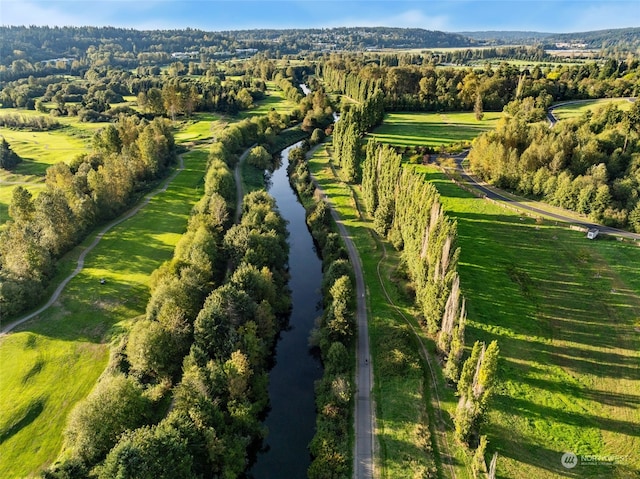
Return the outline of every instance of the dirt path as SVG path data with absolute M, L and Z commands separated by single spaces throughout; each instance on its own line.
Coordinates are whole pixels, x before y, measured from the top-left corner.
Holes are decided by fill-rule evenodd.
M 166 191 L 168 187 L 184 168 L 184 159 L 182 154 L 178 156 L 179 163 L 176 169 L 165 181 L 159 188 L 146 195 L 143 200 L 130 210 L 118 218 L 106 225 L 96 236 L 91 244 L 84 249 L 78 258 L 76 267 L 73 272 L 63 279 L 47 302 L 42 306 L 36 310 L 14 321 L 3 327 L 0 331 L 0 336 L 8 333 L 18 326 L 44 312 L 55 303 L 68 283 L 81 272 L 84 266 L 86 256 L 95 248 L 107 232 L 128 219 L 134 216 L 143 208 L 157 195 Z

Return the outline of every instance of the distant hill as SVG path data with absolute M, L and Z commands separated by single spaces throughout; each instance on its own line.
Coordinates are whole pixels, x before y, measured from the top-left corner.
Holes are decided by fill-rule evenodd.
M 193 29 L 175 30 L 138 30 L 108 27 L 43 27 L 1 26 L 0 31 L 0 65 L 10 66 L 16 60 L 38 62 L 79 59 L 89 57 L 117 57 L 122 65 L 136 64 L 136 58 L 142 53 L 170 60 L 174 58 L 227 58 L 235 56 L 249 56 L 259 52 L 267 52 L 272 55 L 295 54 L 311 52 L 376 50 L 393 48 L 400 49 L 470 48 L 482 46 L 517 45 L 554 47 L 556 43 L 577 44 L 584 48 L 635 51 L 640 47 L 640 28 L 632 28 L 565 34 L 523 31 L 489 31 L 450 33 L 413 28 L 372 27 L 312 29 L 263 29 L 236 31 L 208 32 Z
M 584 43 L 586 48 L 596 49 L 616 47 L 628 50 L 635 50 L 640 47 L 640 27 L 632 28 L 615 29 L 561 34 L 554 34 L 545 40 L 549 42 L 570 43 Z
M 548 36 L 556 35 L 552 33 L 548 33 L 527 31 L 476 31 L 472 32 L 457 32 L 461 35 L 487 44 L 505 45 L 503 44 L 520 44 L 529 45 L 545 41 Z
M 581 45 L 587 49 L 605 49 L 615 47 L 619 49 L 635 51 L 640 45 L 640 28 L 623 28 L 594 31 L 567 33 L 553 33 L 522 31 L 492 31 L 458 32 L 462 36 L 490 45 L 520 44 L 524 45 L 543 44 L 551 46 L 556 44 Z
M 336 50 L 357 50 L 393 48 L 471 47 L 477 45 L 476 41 L 459 34 L 429 30 L 377 27 L 316 29 L 293 29 L 285 30 L 263 29 L 238 31 L 208 32 L 193 29 L 177 30 L 155 30 L 145 31 L 108 27 L 44 27 L 4 26 L 0 29 L 0 62 L 8 66 L 13 60 L 28 59 L 38 61 L 67 57 L 79 58 L 85 55 L 92 48 L 136 55 L 142 52 L 166 52 L 170 54 L 180 52 L 219 54 L 247 49 L 276 52 L 282 54 L 296 54 L 302 52 Z

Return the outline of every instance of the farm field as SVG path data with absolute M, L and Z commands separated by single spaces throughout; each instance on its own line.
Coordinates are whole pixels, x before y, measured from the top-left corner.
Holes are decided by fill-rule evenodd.
M 640 273 L 629 266 L 640 261 L 640 249 L 633 244 L 602 240 L 588 242 L 583 234 L 549 224 L 538 224 L 502 207 L 477 198 L 454 185 L 434 167 L 420 167 L 439 189 L 445 209 L 458 222 L 461 288 L 466 297 L 469 318 L 466 342 L 499 340 L 502 357 L 499 370 L 499 387 L 492 403 L 486 431 L 489 438 L 489 449 L 499 452 L 498 477 L 620 477 L 637 477 L 640 464 L 637 452 L 640 448 L 640 371 L 637 366 L 640 359 L 640 343 L 637 332 L 640 325 Z M 615 466 L 579 466 L 573 470 L 564 470 L 559 459 L 568 450 L 577 454 L 614 457 Z
M 0 375 L 0 412 L 0 478 L 34 477 L 41 467 L 54 461 L 62 445 L 62 433 L 67 416 L 77 401 L 85 397 L 107 365 L 110 343 L 130 320 L 144 313 L 149 294 L 149 274 L 172 255 L 175 245 L 183 232 L 192 206 L 200 196 L 208 152 L 205 148 L 185 154 L 185 168 L 173 181 L 167 191 L 159 194 L 138 214 L 112 229 L 88 256 L 84 270 L 70 282 L 57 303 L 39 316 L 21 326 L 0 340 L 0 362 L 8 373 Z M 92 241 L 93 235 L 65 257 L 60 267 L 60 279 L 73 268 L 79 252 Z M 107 281 L 103 286 L 99 281 L 100 277 Z
M 473 113 L 448 112 L 444 113 L 423 113 L 408 112 L 404 113 L 390 113 L 385 116 L 383 124 L 375 129 L 369 136 L 379 142 L 396 146 L 428 146 L 434 148 L 462 142 L 468 142 L 483 132 L 494 128 L 502 114 L 501 112 L 485 112 L 484 117 L 480 122 L 476 120 Z

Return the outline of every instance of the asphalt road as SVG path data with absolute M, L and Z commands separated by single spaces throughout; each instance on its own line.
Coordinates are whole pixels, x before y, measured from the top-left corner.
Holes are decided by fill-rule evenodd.
M 458 166 L 458 170 L 464 183 L 479 191 L 489 199 L 506 203 L 518 208 L 535 214 L 541 216 L 551 218 L 557 221 L 590 229 L 597 228 L 601 233 L 637 241 L 640 240 L 640 234 L 630 232 L 586 221 L 580 220 L 564 215 L 543 210 L 529 204 L 529 200 L 522 198 L 515 199 L 507 196 L 494 187 L 489 187 L 484 184 L 479 182 L 466 171 L 462 165 L 463 160 L 466 158 L 466 153 L 455 158 Z

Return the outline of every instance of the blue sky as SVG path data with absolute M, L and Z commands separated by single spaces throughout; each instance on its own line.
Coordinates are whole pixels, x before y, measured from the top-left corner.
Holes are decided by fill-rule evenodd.
M 285 1 L 253 0 L 0 0 L 0 24 L 5 25 L 114 26 L 140 29 L 193 28 L 211 31 L 263 28 L 316 28 L 346 26 L 371 26 L 414 27 L 451 32 L 489 30 L 525 30 L 545 32 L 572 32 L 640 26 L 640 0 L 616 0 L 587 1 L 579 0 L 463 0 L 391 1 L 293 0 Z

